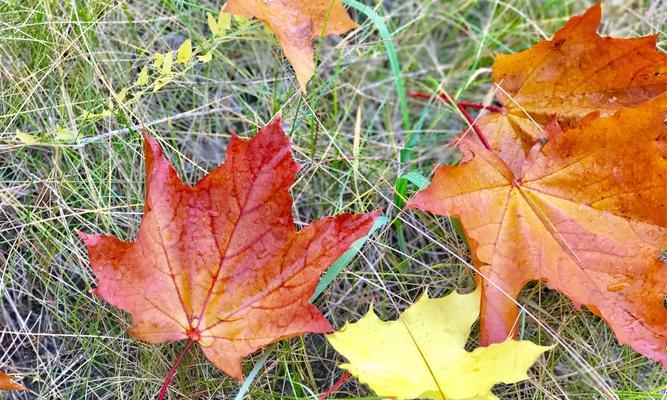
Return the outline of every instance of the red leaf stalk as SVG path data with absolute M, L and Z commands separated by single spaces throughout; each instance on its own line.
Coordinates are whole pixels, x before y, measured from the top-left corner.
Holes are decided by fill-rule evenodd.
M 492 151 L 491 147 L 487 140 L 479 128 L 475 123 L 475 121 L 472 117 L 463 106 L 459 103 L 457 103 L 457 107 L 464 116 L 475 132 L 478 137 L 480 141 L 485 147 L 487 150 Z
M 493 112 L 502 112 L 500 108 L 493 106 L 487 106 L 479 103 L 461 102 L 453 102 L 450 97 L 446 92 L 442 92 L 436 97 L 447 104 L 455 104 L 458 109 L 466 119 L 475 132 L 480 141 L 488 150 L 493 150 L 485 137 L 466 108 L 471 108 L 479 110 L 487 110 Z M 418 92 L 412 92 L 408 94 L 411 97 L 426 99 L 430 99 L 435 97 L 426 93 Z
M 194 345 L 195 341 L 191 338 L 181 352 L 177 357 L 172 367 L 166 377 L 159 394 L 157 400 L 163 400 L 168 388 L 169 384 L 175 373 L 178 367 L 182 361 L 185 355 L 190 349 Z
M 324 400 L 326 399 L 337 390 L 344 384 L 348 381 L 351 376 L 351 374 L 350 373 L 346 371 L 326 392 L 321 395 L 320 394 L 319 400 Z
M 478 103 L 461 101 L 457 103 L 466 108 L 471 108 L 479 110 L 487 110 L 493 112 L 502 112 L 502 109 L 498 107 L 490 105 L 486 105 Z M 415 98 L 426 99 L 430 99 L 434 97 L 433 95 L 427 93 L 419 92 L 411 92 L 407 95 Z M 442 101 L 447 104 L 452 104 L 447 96 L 443 91 L 437 97 Z

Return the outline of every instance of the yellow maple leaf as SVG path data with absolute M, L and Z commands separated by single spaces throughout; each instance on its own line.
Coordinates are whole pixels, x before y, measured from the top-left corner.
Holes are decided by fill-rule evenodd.
M 490 390 L 497 383 L 513 383 L 528 379 L 527 370 L 541 354 L 551 348 L 524 341 L 509 340 L 470 352 L 464 348 L 473 324 L 479 316 L 481 291 L 477 289 L 474 293 L 462 295 L 454 293 L 441 298 L 431 299 L 425 294 L 417 302 L 402 313 L 398 320 L 384 322 L 377 317 L 371 308 L 366 316 L 355 323 L 348 323 L 339 331 L 326 337 L 333 347 L 348 359 L 348 363 L 340 365 L 381 396 L 390 396 L 399 399 L 427 398 L 437 400 L 484 400 L 498 399 Z

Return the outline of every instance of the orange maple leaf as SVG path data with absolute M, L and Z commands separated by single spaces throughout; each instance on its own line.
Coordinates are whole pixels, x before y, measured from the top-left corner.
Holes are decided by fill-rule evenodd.
M 301 87 L 304 92 L 308 82 L 314 73 L 315 68 L 312 44 L 313 39 L 332 34 L 342 34 L 358 26 L 348 15 L 341 0 L 275 0 L 271 1 L 257 0 L 229 0 L 223 11 L 249 18 L 256 18 L 262 21 L 276 36 L 284 52 L 286 57 L 294 68 Z
M 488 141 L 504 160 L 515 168 L 521 165 L 522 160 L 521 153 L 526 154 L 538 139 L 544 125 L 554 118 L 566 128 L 591 112 L 599 112 L 603 116 L 608 116 L 625 107 L 637 105 L 667 91 L 667 54 L 656 49 L 657 35 L 625 39 L 600 36 L 596 31 L 601 22 L 601 6 L 598 2 L 582 15 L 573 17 L 551 39 L 540 42 L 529 49 L 515 54 L 497 55 L 493 67 L 493 81 L 497 89 L 496 96 L 504 107 L 502 114 L 492 113 L 481 117 L 476 124 L 485 134 Z M 513 131 L 512 135 L 502 133 L 503 129 Z
M 515 299 L 527 281 L 539 280 L 568 296 L 577 306 L 584 305 L 606 321 L 614 331 L 620 343 L 629 345 L 637 351 L 667 366 L 667 311 L 662 303 L 667 290 L 667 264 L 659 255 L 667 246 L 667 128 L 664 124 L 667 97 L 665 93 L 634 108 L 625 108 L 606 118 L 593 113 L 562 133 L 556 123 L 548 125 L 545 132 L 546 144 L 536 143 L 517 170 L 495 152 L 472 139 L 463 139 L 460 144 L 464 160 L 459 166 L 438 166 L 431 185 L 415 196 L 408 206 L 438 214 L 459 218 L 471 243 L 474 262 L 484 279 L 481 324 L 482 345 L 503 341 L 515 332 L 518 314 Z
M 27 390 L 22 386 L 12 381 L 17 378 L 13 377 L 15 376 L 8 375 L 2 372 L 0 372 L 0 390 Z
M 152 343 L 170 342 L 184 339 L 200 343 L 206 356 L 220 369 L 238 380 L 242 380 L 241 361 L 243 357 L 272 342 L 304 333 L 331 331 L 331 326 L 316 307 L 308 303 L 321 273 L 350 247 L 353 242 L 369 232 L 377 213 L 359 215 L 343 214 L 336 217 L 327 217 L 296 231 L 291 212 L 292 202 L 289 189 L 299 168 L 293 159 L 289 142 L 278 118 L 247 142 L 233 136 L 226 152 L 226 162 L 191 187 L 182 182 L 154 139 L 145 136 L 146 170 L 146 189 L 145 210 L 136 241 L 128 244 L 112 236 L 80 234 L 88 249 L 91 266 L 99 282 L 94 293 L 113 305 L 131 314 L 134 326 L 128 331 L 136 338 Z

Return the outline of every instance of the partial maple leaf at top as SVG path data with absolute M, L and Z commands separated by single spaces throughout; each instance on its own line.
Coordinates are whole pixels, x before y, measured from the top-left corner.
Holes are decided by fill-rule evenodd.
M 625 39 L 600 36 L 597 31 L 601 21 L 602 6 L 598 3 L 579 16 L 572 17 L 551 39 L 540 42 L 529 49 L 515 54 L 498 54 L 494 60 L 492 78 L 496 87 L 496 95 L 504 109 L 502 113 L 492 113 L 481 117 L 477 124 L 484 131 L 486 125 L 491 125 L 486 137 L 497 151 L 511 155 L 521 148 L 526 154 L 538 139 L 544 125 L 554 118 L 563 126 L 575 123 L 581 118 L 592 112 L 599 112 L 606 117 L 624 107 L 634 107 L 660 94 L 667 92 L 667 54 L 656 48 L 657 35 Z M 511 143 L 498 143 L 500 139 L 508 140 L 511 135 L 497 136 L 498 128 L 515 131 L 512 141 L 519 146 L 504 147 Z
M 181 180 L 154 139 L 145 136 L 146 172 L 145 210 L 136 240 L 128 243 L 112 236 L 79 234 L 87 246 L 92 269 L 98 281 L 94 294 L 131 315 L 133 326 L 128 332 L 136 338 L 151 343 L 171 342 L 186 339 L 199 343 L 208 359 L 224 372 L 239 380 L 243 379 L 241 359 L 269 343 L 304 333 L 331 331 L 331 327 L 319 310 L 308 302 L 323 271 L 349 248 L 352 243 L 369 232 L 378 213 L 326 217 L 297 231 L 292 215 L 292 200 L 289 189 L 299 168 L 292 156 L 290 144 L 278 118 L 250 140 L 242 140 L 233 135 L 227 149 L 225 162 L 191 187 Z
M 22 386 L 14 382 L 15 378 L 14 376 L 8 375 L 2 372 L 0 372 L 0 390 L 25 390 L 25 387 Z
M 544 123 L 555 114 L 561 119 L 582 117 L 597 110 L 606 117 L 623 107 L 639 105 L 645 101 L 667 91 L 667 54 L 656 49 L 657 35 L 638 38 L 621 39 L 601 36 L 596 32 L 601 22 L 601 4 L 597 3 L 582 15 L 573 17 L 555 35 L 552 40 L 542 41 L 531 48 L 516 54 L 496 56 L 493 67 L 493 82 L 501 88 L 498 92 L 499 100 L 513 113 L 520 114 L 526 112 Z
M 295 70 L 297 78 L 304 92 L 308 82 L 314 73 L 315 69 L 314 56 L 312 41 L 317 38 L 333 34 L 339 35 L 356 28 L 357 24 L 351 20 L 344 7 L 341 0 L 229 0 L 225 7 L 224 12 L 260 20 L 275 34 L 287 58 Z
M 483 348 L 475 348 L 471 353 L 465 350 L 466 343 L 480 311 L 480 292 L 479 287 L 475 292 L 463 295 L 453 293 L 441 298 L 431 299 L 425 294 L 394 321 L 383 322 L 376 315 L 371 307 L 367 315 L 355 323 L 349 323 L 336 333 L 326 336 L 331 345 L 350 361 L 340 366 L 365 383 L 378 395 L 401 399 L 426 398 L 436 400 L 489 400 L 498 399 L 490 390 L 498 383 L 514 383 L 529 379 L 526 371 L 542 353 L 552 348 L 534 344 L 528 341 L 509 340 Z
M 568 296 L 576 306 L 584 305 L 607 322 L 621 344 L 628 344 L 638 352 L 667 366 L 667 310 L 663 304 L 667 289 L 667 264 L 661 254 L 667 246 L 667 127 L 664 123 L 667 106 L 667 93 L 634 107 L 624 108 L 607 117 L 591 114 L 569 129 L 562 131 L 556 123 L 549 124 L 545 132 L 546 144 L 536 143 L 517 171 L 496 153 L 473 139 L 463 139 L 459 146 L 464 156 L 459 166 L 438 166 L 432 183 L 409 202 L 408 206 L 438 214 L 459 218 L 470 242 L 474 263 L 483 277 L 481 336 L 483 345 L 502 341 L 516 332 L 518 311 L 514 300 L 527 282 L 538 280 Z

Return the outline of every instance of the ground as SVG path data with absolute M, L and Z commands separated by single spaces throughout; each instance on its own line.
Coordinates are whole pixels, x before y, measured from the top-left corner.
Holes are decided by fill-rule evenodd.
M 449 220 L 397 207 L 393 196 L 396 177 L 413 170 L 429 177 L 435 163 L 455 162 L 457 155 L 446 143 L 464 127 L 463 119 L 450 108 L 397 94 L 396 83 L 399 76 L 409 91 L 437 92 L 444 89 L 466 101 L 491 103 L 490 68 L 495 54 L 520 51 L 549 36 L 570 17 L 593 3 L 586 1 L 365 0 L 391 31 L 395 52 L 388 51 L 376 23 L 358 11 L 350 11 L 360 28 L 344 36 L 317 41 L 318 69 L 304 96 L 274 37 L 260 26 L 241 29 L 238 21 L 227 35 L 212 40 L 205 12 L 218 13 L 218 1 L 84 1 L 11 0 L 0 2 L 0 350 L 0 368 L 19 376 L 29 392 L 0 394 L 8 399 L 153 399 L 183 343 L 152 345 L 133 339 L 125 330 L 131 325 L 127 315 L 88 293 L 96 284 L 76 229 L 133 239 L 142 214 L 144 179 L 141 128 L 159 139 L 184 179 L 192 184 L 224 160 L 224 149 L 232 132 L 248 138 L 280 111 L 293 144 L 295 157 L 305 166 L 293 188 L 295 221 L 301 226 L 326 215 L 380 209 L 394 221 L 378 231 L 346 271 L 341 274 L 315 303 L 336 328 L 363 315 L 372 302 L 383 318 L 392 318 L 427 290 L 432 295 L 473 288 L 468 250 Z M 666 398 L 667 378 L 659 365 L 616 343 L 610 328 L 586 310 L 576 310 L 565 297 L 532 283 L 518 299 L 527 309 L 521 335 L 540 344 L 559 344 L 531 369 L 529 381 L 516 385 L 497 386 L 500 399 L 633 399 Z M 264 355 L 268 358 L 245 391 L 245 399 L 314 399 L 343 375 L 336 365 L 343 359 L 317 334 L 274 343 L 244 362 L 246 376 Z M 604 2 L 603 33 L 627 38 L 659 32 L 658 47 L 667 49 L 667 4 L 660 0 Z M 187 355 L 170 387 L 170 399 L 233 399 L 239 392 L 240 384 L 216 370 L 197 349 Z M 155 53 L 175 50 L 188 37 L 196 48 L 213 49 L 211 62 L 193 65 L 158 90 L 131 101 L 142 68 L 153 63 Z M 373 395 L 353 378 L 330 397 L 355 398 Z M 400 155 L 402 147 L 411 143 L 413 151 Z M 469 346 L 474 347 L 478 336 L 474 331 Z M 407 197 L 418 189 L 409 183 Z M 392 59 L 400 64 L 400 70 L 392 69 Z

